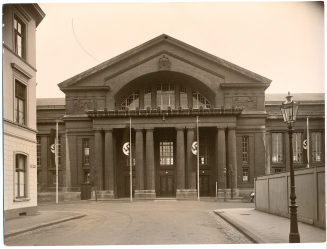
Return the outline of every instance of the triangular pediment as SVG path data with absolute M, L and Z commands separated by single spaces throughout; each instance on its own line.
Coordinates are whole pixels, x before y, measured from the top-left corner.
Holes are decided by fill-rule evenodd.
M 220 58 L 203 51 L 167 35 L 163 34 L 155 38 L 138 46 L 119 55 L 100 64 L 64 81 L 58 85 L 62 90 L 69 88 L 78 86 L 80 81 L 81 82 L 92 76 L 105 72 L 102 83 L 107 79 L 112 77 L 115 75 L 120 74 L 129 69 L 137 66 L 154 58 L 167 55 L 186 64 L 192 64 L 193 66 L 209 72 L 223 78 L 225 77 L 225 72 L 227 75 L 236 74 L 236 78 L 227 79 L 223 82 L 241 83 L 242 82 L 269 85 L 271 80 L 257 74 Z

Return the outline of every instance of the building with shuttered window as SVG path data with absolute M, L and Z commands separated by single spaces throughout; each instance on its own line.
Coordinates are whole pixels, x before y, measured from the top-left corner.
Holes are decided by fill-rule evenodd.
M 54 156 L 49 149 L 54 140 L 51 130 L 55 128 L 55 120 L 59 121 L 60 148 L 59 153 L 59 184 L 65 198 L 79 198 L 85 184 L 90 184 L 100 199 L 123 198 L 129 196 L 130 191 L 129 166 L 132 161 L 133 181 L 133 194 L 135 198 L 146 199 L 169 197 L 180 199 L 194 199 L 197 195 L 197 156 L 192 153 L 192 144 L 199 138 L 199 182 L 200 196 L 223 196 L 224 192 L 236 196 L 247 195 L 253 188 L 254 180 L 256 176 L 288 170 L 288 144 L 286 126 L 282 121 L 280 108 L 285 96 L 276 94 L 266 95 L 265 90 L 271 85 L 271 80 L 184 43 L 166 35 L 162 35 L 63 82 L 57 86 L 66 94 L 64 99 L 39 99 L 37 104 L 38 152 L 38 184 L 39 194 L 51 191 L 55 188 L 55 171 Z M 306 167 L 306 154 L 302 145 L 306 135 L 306 118 L 309 117 L 310 131 L 310 167 L 324 164 L 324 94 L 295 94 L 295 101 L 301 102 L 293 142 L 295 167 Z M 132 160 L 123 153 L 123 145 L 130 140 L 130 134 L 132 142 Z

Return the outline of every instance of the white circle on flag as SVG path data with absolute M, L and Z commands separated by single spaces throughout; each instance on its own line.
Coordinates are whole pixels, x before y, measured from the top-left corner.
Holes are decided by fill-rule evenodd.
M 192 143 L 191 150 L 194 155 L 197 155 L 198 148 L 198 144 L 196 140 L 195 142 Z
M 128 156 L 130 151 L 130 147 L 129 142 L 128 142 L 124 143 L 124 144 L 122 149 L 124 154 Z
M 55 144 L 51 144 L 50 149 L 51 152 L 54 153 L 55 153 Z

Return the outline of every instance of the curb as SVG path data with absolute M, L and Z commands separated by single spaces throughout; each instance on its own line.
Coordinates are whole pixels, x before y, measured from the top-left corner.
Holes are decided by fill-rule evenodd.
M 256 235 L 254 234 L 245 227 L 238 223 L 234 220 L 231 218 L 227 216 L 229 215 L 224 214 L 224 211 L 213 211 L 214 213 L 223 219 L 235 228 L 249 239 L 253 242 L 256 243 L 268 243 Z
M 87 215 L 84 214 L 82 215 L 77 215 L 66 218 L 61 219 L 53 221 L 46 223 L 42 223 L 36 226 L 22 229 L 20 230 L 16 230 L 12 232 L 10 232 L 6 234 L 4 234 L 4 238 L 6 238 L 14 236 L 27 232 L 32 231 L 37 229 L 46 227 L 54 225 L 68 221 L 81 218 Z

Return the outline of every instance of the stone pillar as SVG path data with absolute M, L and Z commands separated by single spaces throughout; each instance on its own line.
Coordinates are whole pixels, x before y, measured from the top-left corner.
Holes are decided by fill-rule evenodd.
M 270 132 L 266 132 L 265 139 L 265 159 L 266 161 L 265 174 L 270 174 L 272 172 L 271 167 L 271 139 L 271 134 Z
M 175 86 L 175 109 L 178 109 L 180 106 L 180 87 L 177 83 Z
M 227 183 L 226 179 L 226 175 L 224 175 L 224 171 L 226 167 L 226 149 L 225 132 L 225 128 L 221 127 L 218 127 L 217 136 L 217 169 L 218 177 L 217 175 L 218 183 L 218 187 L 219 189 L 223 189 L 227 186 L 225 184 Z
M 192 144 L 195 140 L 194 132 L 194 128 L 187 128 L 187 153 L 186 151 L 187 159 L 187 170 L 188 188 L 191 189 L 195 189 L 196 191 L 196 155 L 193 154 L 191 148 Z
M 143 88 L 139 90 L 139 109 L 144 109 L 144 88 Z
M 186 162 L 187 178 L 187 182 L 188 192 L 185 191 L 184 196 L 185 194 L 184 198 L 195 199 L 197 198 L 196 174 L 196 155 L 193 154 L 191 149 L 193 141 L 194 142 L 195 141 L 194 128 L 189 127 L 188 129 L 187 127 L 187 135 Z
M 95 165 L 93 175 L 93 180 L 94 184 L 97 188 L 97 191 L 103 190 L 103 145 L 102 132 L 100 129 L 96 129 L 95 132 L 95 145 L 94 143 L 95 151 Z
M 111 129 L 106 129 L 105 132 L 105 183 L 106 197 L 110 199 L 114 198 L 114 188 L 115 184 L 114 169 L 114 158 L 113 137 L 113 130 Z
M 236 134 L 235 127 L 228 127 L 228 165 L 231 170 L 232 170 L 232 174 L 230 178 L 231 180 L 231 185 L 234 191 L 237 189 L 237 164 L 236 145 Z
M 185 156 L 184 137 L 184 128 L 177 128 L 177 141 L 176 145 L 177 167 L 176 182 L 177 180 L 176 197 L 177 199 L 184 198 L 185 186 Z
M 156 97 L 157 99 L 156 93 L 157 89 L 156 91 L 156 86 L 154 83 L 151 88 L 151 108 L 154 109 L 156 108 L 156 100 L 157 102 Z
M 143 150 L 143 130 L 136 127 L 135 132 L 135 150 L 136 170 L 136 183 L 135 198 L 140 198 L 144 191 L 144 169 Z
M 149 128 L 151 129 L 146 129 L 146 190 L 144 194 L 144 198 L 149 199 L 154 199 L 156 198 L 155 187 L 155 171 L 154 150 L 154 143 L 153 132 L 153 128 Z

